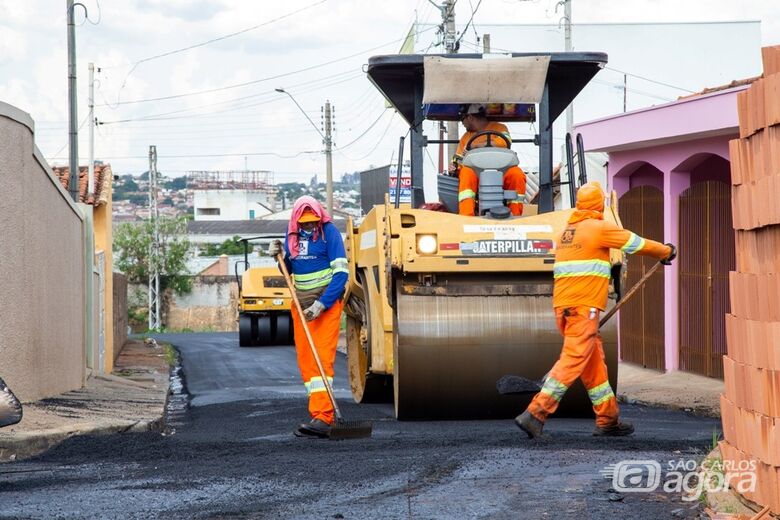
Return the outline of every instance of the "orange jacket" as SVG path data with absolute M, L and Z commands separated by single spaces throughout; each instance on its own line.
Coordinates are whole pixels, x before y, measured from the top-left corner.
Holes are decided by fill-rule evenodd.
M 461 163 L 465 154 L 465 147 L 468 142 L 477 132 L 466 132 L 461 138 L 453 160 L 457 164 Z M 490 121 L 483 131 L 493 131 L 501 133 L 511 140 L 510 134 L 507 126 L 499 122 Z M 491 136 L 491 145 L 504 148 L 508 147 L 502 138 L 495 136 Z M 472 143 L 472 148 L 484 147 L 487 142 L 487 136 L 481 136 Z
M 611 248 L 620 249 L 625 253 L 652 256 L 660 260 L 667 258 L 671 253 L 670 247 L 655 241 L 643 238 L 614 224 L 601 219 L 601 213 L 594 211 L 576 210 L 570 219 L 568 225 L 557 241 L 554 269 L 553 307 L 557 308 L 579 306 L 594 307 L 604 311 L 607 301 L 611 267 L 609 254 Z

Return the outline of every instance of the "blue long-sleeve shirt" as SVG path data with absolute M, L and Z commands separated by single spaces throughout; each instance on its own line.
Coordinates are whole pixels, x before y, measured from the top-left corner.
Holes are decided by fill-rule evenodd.
M 299 237 L 298 254 L 295 258 L 291 258 L 287 238 L 284 243 L 285 254 L 285 261 L 293 279 L 296 289 L 303 290 L 309 290 L 325 286 L 326 288 L 318 300 L 328 309 L 343 295 L 349 273 L 346 255 L 341 235 L 335 225 L 329 222 L 323 225 L 323 236 L 318 236 L 316 240 L 307 240 Z

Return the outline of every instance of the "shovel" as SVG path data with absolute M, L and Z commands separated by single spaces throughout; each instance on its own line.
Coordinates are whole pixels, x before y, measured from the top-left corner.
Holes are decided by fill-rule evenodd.
M 302 325 L 306 335 L 308 344 L 315 360 L 321 377 L 334 410 L 336 418 L 335 422 L 331 427 L 329 438 L 332 440 L 340 440 L 372 437 L 372 423 L 369 421 L 345 421 L 338 406 L 330 383 L 327 377 L 318 354 L 307 323 L 284 260 L 280 252 L 276 259 L 284 277 L 301 320 Z
M 511 395 L 534 394 L 540 391 L 547 377 L 547 373 L 541 380 L 533 380 L 514 375 L 506 375 L 497 381 L 496 386 L 500 395 Z M 656 271 L 663 264 L 659 261 L 632 287 L 618 303 L 603 316 L 599 322 L 600 329 L 644 284 Z

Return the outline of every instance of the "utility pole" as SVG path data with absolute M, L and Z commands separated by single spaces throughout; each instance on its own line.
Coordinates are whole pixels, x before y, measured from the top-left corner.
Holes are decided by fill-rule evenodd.
M 94 64 L 90 62 L 89 65 L 89 96 L 88 100 L 89 112 L 88 118 L 89 122 L 89 140 L 88 163 L 88 198 L 94 195 L 95 188 L 94 177 L 94 128 L 95 124 L 94 111 Z
M 149 274 L 148 283 L 148 300 L 149 304 L 148 313 L 148 325 L 150 330 L 160 330 L 161 326 L 160 319 L 159 274 L 158 266 L 160 249 L 159 238 L 159 217 L 157 205 L 157 157 L 156 146 L 152 145 L 149 149 L 149 170 L 148 174 L 149 188 L 149 218 L 152 225 L 152 240 L 150 245 L 148 267 Z
M 333 189 L 332 166 L 332 136 L 333 122 L 332 120 L 333 110 L 328 99 L 324 108 L 324 140 L 326 163 L 326 197 L 328 214 L 333 215 Z
M 625 113 L 627 110 L 627 74 L 624 74 L 623 89 L 623 112 Z
M 565 36 L 565 52 L 572 52 L 571 23 L 572 16 L 571 9 L 571 0 L 563 0 L 564 8 Z M 567 133 L 573 133 L 573 102 L 568 105 L 566 112 Z M 573 172 L 570 172 L 570 177 L 573 177 Z
M 489 33 L 485 33 L 487 34 L 483 34 L 483 54 L 490 54 L 491 50 L 490 49 L 491 45 L 490 44 L 490 39 L 491 37 Z
M 457 36 L 455 22 L 455 4 L 457 0 L 445 0 L 440 8 L 444 32 L 443 37 L 446 54 L 456 54 L 458 50 Z M 458 121 L 447 122 L 447 140 L 456 140 L 459 138 L 458 133 Z M 457 145 L 451 142 L 448 146 L 448 157 L 452 159 L 457 149 Z
M 70 176 L 68 185 L 70 194 L 74 202 L 79 202 L 79 195 L 78 176 L 79 172 L 78 157 L 78 134 L 77 109 L 76 58 L 75 39 L 74 0 L 67 0 L 67 37 L 68 59 L 68 85 L 69 107 L 69 162 Z

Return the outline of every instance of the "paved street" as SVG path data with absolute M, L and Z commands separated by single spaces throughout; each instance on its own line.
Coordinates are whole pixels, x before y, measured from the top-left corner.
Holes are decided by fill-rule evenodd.
M 294 438 L 291 431 L 306 415 L 305 393 L 296 370 L 294 350 L 290 347 L 240 349 L 236 334 L 184 334 L 159 337 L 176 345 L 182 353 L 186 387 L 190 395 L 189 408 L 171 418 L 170 435 L 149 433 L 93 438 L 73 438 L 37 459 L 0 466 L 0 518 L 548 518 L 696 518 L 698 502 L 682 503 L 677 495 L 662 492 L 610 494 L 611 482 L 600 475 L 599 470 L 625 459 L 653 459 L 665 466 L 669 460 L 700 458 L 707 449 L 720 422 L 665 410 L 623 406 L 623 416 L 637 425 L 637 435 L 623 439 L 595 439 L 590 435 L 593 425 L 591 420 L 555 419 L 547 425 L 548 438 L 531 443 L 508 421 L 428 422 L 395 422 L 390 405 L 354 405 L 348 392 L 343 357 L 338 360 L 336 388 L 348 418 L 375 420 L 373 439 L 338 442 Z

